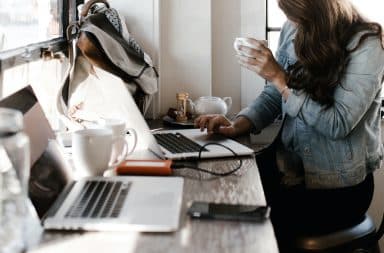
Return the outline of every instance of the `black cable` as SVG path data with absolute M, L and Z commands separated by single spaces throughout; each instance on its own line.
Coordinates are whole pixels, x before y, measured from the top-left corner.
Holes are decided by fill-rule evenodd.
M 191 164 L 185 163 L 177 163 L 173 164 L 172 168 L 175 169 L 190 169 L 210 174 L 215 176 L 219 176 L 224 177 L 230 175 L 234 173 L 242 167 L 243 162 L 241 158 L 240 159 L 237 153 L 230 148 L 224 145 L 223 144 L 210 142 L 211 143 L 207 143 L 201 147 L 199 151 L 198 158 L 197 158 L 199 161 L 202 160 L 201 155 L 205 148 L 210 145 L 215 145 L 220 146 L 228 150 L 234 154 L 234 158 L 239 158 L 239 164 L 236 168 L 230 171 L 222 173 L 216 172 L 201 168 L 197 166 L 192 166 Z

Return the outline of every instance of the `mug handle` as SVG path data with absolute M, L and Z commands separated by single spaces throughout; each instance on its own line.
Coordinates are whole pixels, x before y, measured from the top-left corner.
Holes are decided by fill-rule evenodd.
M 110 161 L 108 165 L 110 168 L 118 165 L 125 160 L 126 157 L 128 152 L 128 143 L 124 136 L 119 136 L 114 138 L 112 146 L 114 146 L 118 144 L 116 143 L 122 142 L 124 143 L 124 147 L 122 153 L 118 156 L 117 157 L 115 161 L 114 161 Z M 112 157 L 111 157 L 111 160 L 114 158 Z M 112 152 L 111 151 L 111 156 L 112 156 Z
M 131 128 L 127 128 L 127 132 L 129 132 L 132 136 L 133 134 L 134 139 L 134 143 L 130 151 L 128 152 L 127 152 L 126 156 L 127 156 L 131 155 L 134 151 L 137 145 L 138 138 L 137 137 L 137 131 L 136 133 L 135 129 Z

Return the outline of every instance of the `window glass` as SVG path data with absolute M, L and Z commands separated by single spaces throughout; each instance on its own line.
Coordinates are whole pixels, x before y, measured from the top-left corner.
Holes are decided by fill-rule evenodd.
M 55 104 L 56 104 L 56 95 L 60 86 L 64 72 L 66 67 L 62 60 L 52 60 L 46 61 L 42 60 L 38 60 L 29 63 L 16 66 L 12 68 L 8 69 L 3 72 L 3 86 L 2 93 L 3 97 L 9 95 L 22 88 L 28 85 L 32 86 L 53 128 L 58 129 L 58 122 Z
M 33 43 L 45 41 L 62 36 L 61 15 L 61 0 L 0 0 L 0 51 L 3 51 L 28 45 Z
M 267 16 L 268 14 L 268 27 L 281 27 L 284 22 L 285 22 L 286 18 L 285 14 L 282 12 L 278 6 L 277 2 L 279 2 L 276 0 L 267 0 L 268 11 Z
M 280 34 L 280 32 L 269 32 L 268 35 L 268 39 L 269 47 L 271 50 L 273 54 L 275 54 L 278 46 L 278 41 Z
M 384 1 L 382 0 L 351 0 L 351 1 L 359 11 L 369 19 L 369 20 L 377 22 L 381 24 L 382 25 L 384 25 L 384 17 L 383 13 L 384 5 Z

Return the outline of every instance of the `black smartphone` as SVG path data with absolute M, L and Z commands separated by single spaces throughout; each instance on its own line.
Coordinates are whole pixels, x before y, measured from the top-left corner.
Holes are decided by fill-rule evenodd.
M 237 204 L 212 203 L 206 202 L 202 202 L 194 201 L 188 210 L 188 215 L 193 218 L 206 219 L 220 219 L 225 220 L 248 221 L 261 221 L 269 217 L 270 209 L 268 206 L 247 205 Z

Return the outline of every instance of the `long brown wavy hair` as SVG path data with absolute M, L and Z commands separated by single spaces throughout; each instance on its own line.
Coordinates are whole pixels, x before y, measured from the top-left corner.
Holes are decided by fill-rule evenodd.
M 382 43 L 382 28 L 378 23 L 370 22 L 363 17 L 348 0 L 279 0 L 279 6 L 286 15 L 288 19 L 297 25 L 297 30 L 294 42 L 295 50 L 297 57 L 297 62 L 288 68 L 288 87 L 306 91 L 312 99 L 329 108 L 334 102 L 334 92 L 336 88 L 340 83 L 349 61 L 349 57 L 350 53 L 356 50 L 368 37 L 375 36 L 379 38 Z M 360 33 L 362 34 L 357 44 L 354 48 L 347 48 L 353 37 Z

